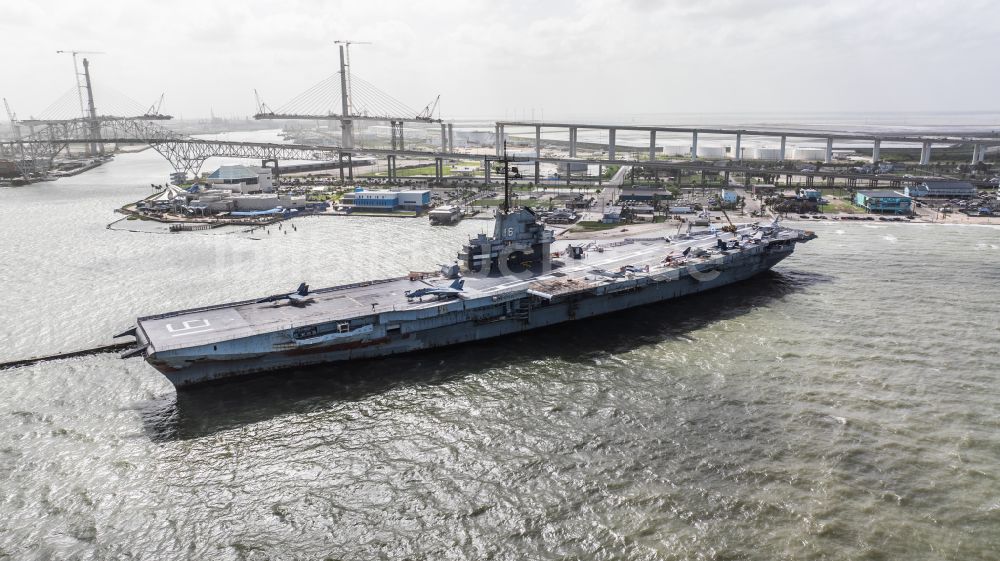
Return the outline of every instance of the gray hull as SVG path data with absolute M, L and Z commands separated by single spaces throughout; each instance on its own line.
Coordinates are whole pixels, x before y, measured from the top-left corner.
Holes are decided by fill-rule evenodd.
M 576 294 L 561 300 L 554 298 L 547 300 L 525 294 L 473 309 L 463 307 L 461 302 L 452 302 L 428 317 L 400 320 L 389 317 L 379 317 L 367 332 L 306 346 L 283 348 L 279 342 L 285 333 L 265 333 L 219 344 L 206 353 L 204 349 L 190 348 L 159 352 L 147 359 L 178 388 L 265 371 L 349 360 L 368 359 L 482 340 L 615 312 L 698 293 L 741 281 L 768 270 L 793 252 L 793 244 L 765 249 L 736 257 L 703 273 L 682 272 L 673 277 L 640 284 L 621 283 L 623 287 L 612 292 Z

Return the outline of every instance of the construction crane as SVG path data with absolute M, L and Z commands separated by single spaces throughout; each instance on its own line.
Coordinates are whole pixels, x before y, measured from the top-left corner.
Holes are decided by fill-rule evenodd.
M 344 55 L 345 55 L 344 66 L 341 70 L 345 73 L 343 78 L 346 85 L 346 90 L 347 104 L 347 115 L 353 115 L 352 98 L 352 92 L 350 74 L 351 74 L 350 57 L 350 44 L 372 44 L 371 42 L 363 41 L 341 40 L 335 40 L 333 44 L 344 45 L 345 50 Z
M 165 93 L 160 96 L 158 101 L 149 107 L 146 112 L 145 116 L 155 116 L 160 114 L 160 110 L 164 101 Z
M 77 84 L 78 95 L 82 118 L 88 118 L 88 111 L 84 101 L 83 91 L 88 88 L 84 79 L 84 75 L 79 70 L 79 66 L 77 60 L 77 55 L 82 55 L 105 54 L 104 52 L 92 51 L 62 50 L 57 50 L 56 54 L 71 54 L 73 59 L 75 76 Z M 92 100 L 92 92 L 88 92 L 88 98 Z M 89 118 L 94 118 L 96 115 L 89 115 Z
M 17 122 L 16 116 L 11 110 L 6 98 L 3 99 L 8 118 L 10 122 L 13 135 L 15 140 L 19 141 L 21 139 L 20 132 L 20 128 Z
M 735 234 L 737 232 L 737 228 L 735 224 L 731 220 L 726 211 L 724 207 L 720 206 L 722 212 L 728 223 L 728 225 L 722 227 L 721 229 L 723 232 L 727 232 Z
M 254 94 L 257 107 L 257 115 L 269 114 L 273 114 L 274 112 L 263 100 L 256 89 L 254 89 Z
M 434 101 L 428 104 L 417 116 L 418 119 L 425 119 L 429 120 L 433 119 L 433 115 L 439 104 L 440 98 L 440 93 Z

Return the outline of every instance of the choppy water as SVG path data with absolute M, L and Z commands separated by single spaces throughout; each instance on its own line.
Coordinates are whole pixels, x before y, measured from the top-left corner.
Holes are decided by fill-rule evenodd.
M 711 559 L 995 559 L 1000 548 L 1000 298 L 1000 230 L 985 227 L 814 225 L 820 236 L 769 274 L 713 294 L 497 341 L 405 357 L 285 373 L 178 395 L 144 362 L 105 355 L 54 362 L 0 373 L 0 559 Z M 489 224 L 470 220 L 455 229 L 431 228 L 422 220 L 302 219 L 291 234 L 157 235 L 106 230 L 112 208 L 146 193 L 139 186 L 169 171 L 152 153 L 140 153 L 67 181 L 0 191 L 2 359 L 98 344 L 139 314 L 271 293 L 308 281 L 315 286 L 406 272 L 447 260 L 463 238 Z

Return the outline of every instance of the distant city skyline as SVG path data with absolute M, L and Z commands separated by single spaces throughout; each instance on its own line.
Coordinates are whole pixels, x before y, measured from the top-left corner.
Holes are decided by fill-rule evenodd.
M 122 92 L 146 107 L 166 93 L 163 111 L 178 117 L 245 116 L 255 113 L 254 88 L 272 108 L 281 105 L 338 70 L 337 38 L 372 42 L 351 48 L 354 73 L 418 111 L 440 94 L 443 118 L 551 118 L 674 113 L 938 112 L 999 111 L 1000 39 L 995 30 L 1000 4 L 983 0 L 963 2 L 848 1 L 805 3 L 783 0 L 752 2 L 709 0 L 696 3 L 646 0 L 527 3 L 467 2 L 175 2 L 170 4 L 110 0 L 97 5 L 59 1 L 9 3 L 0 24 L 0 46 L 7 55 L 0 92 L 22 119 L 38 115 L 74 86 L 71 57 L 55 50 L 104 51 L 90 57 L 95 83 Z

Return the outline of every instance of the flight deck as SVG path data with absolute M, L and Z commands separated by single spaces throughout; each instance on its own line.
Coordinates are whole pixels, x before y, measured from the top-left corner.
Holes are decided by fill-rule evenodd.
M 300 327 L 337 319 L 347 319 L 390 311 L 436 308 L 447 301 L 438 297 L 408 298 L 405 293 L 418 289 L 448 286 L 451 281 L 440 276 L 415 280 L 403 277 L 316 290 L 310 294 L 311 299 L 300 306 L 284 302 L 248 301 L 139 318 L 138 323 L 152 349 L 158 351 L 197 346 Z M 583 288 L 615 282 L 614 272 L 630 266 L 636 275 L 643 275 L 646 267 L 655 270 L 668 255 L 682 252 L 689 247 L 714 247 L 719 239 L 730 240 L 734 235 L 725 233 L 713 234 L 709 233 L 671 243 L 667 237 L 617 240 L 579 240 L 555 242 L 552 248 L 553 260 L 549 270 L 527 272 L 513 276 L 467 276 L 458 300 L 468 300 L 537 287 L 544 288 L 553 284 Z M 569 245 L 588 248 L 583 259 L 572 260 L 565 257 Z M 611 272 L 605 275 L 594 273 L 595 269 Z

